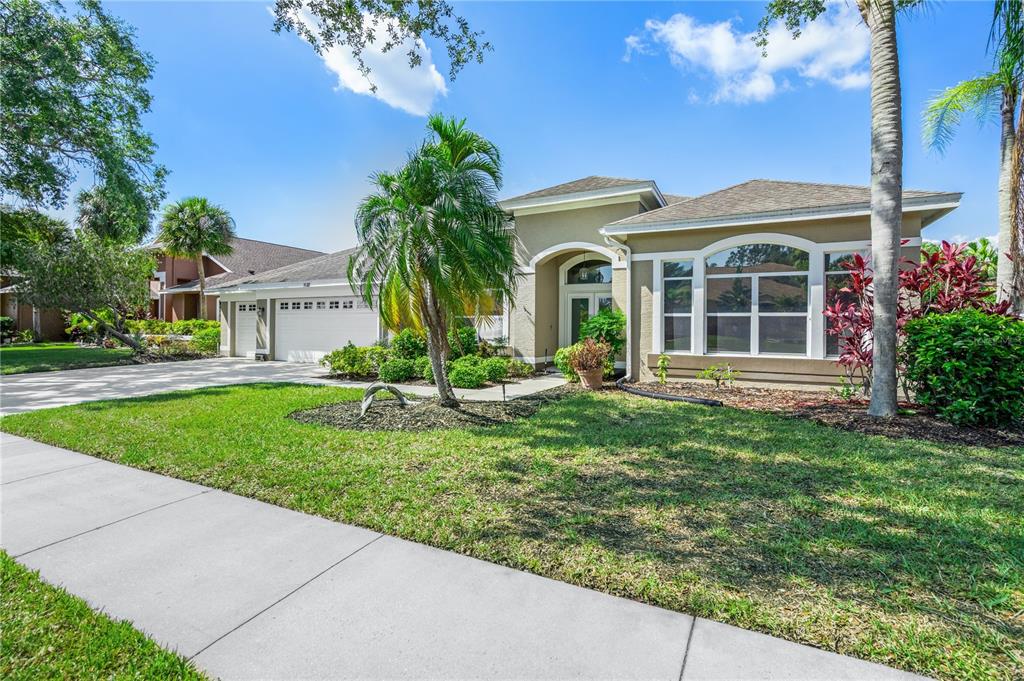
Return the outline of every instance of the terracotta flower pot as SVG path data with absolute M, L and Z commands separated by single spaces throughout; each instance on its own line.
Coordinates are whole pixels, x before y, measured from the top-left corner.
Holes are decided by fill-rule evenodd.
M 598 368 L 590 370 L 578 372 L 583 386 L 588 389 L 592 390 L 596 390 L 601 388 L 603 384 L 603 376 L 604 372 L 603 368 Z

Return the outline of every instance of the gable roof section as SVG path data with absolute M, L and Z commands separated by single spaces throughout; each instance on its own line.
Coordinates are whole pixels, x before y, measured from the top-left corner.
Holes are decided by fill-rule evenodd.
M 653 200 L 648 207 L 660 207 L 668 203 L 653 180 L 634 179 L 597 176 L 589 176 L 575 180 L 502 200 L 499 203 L 504 210 L 509 211 L 535 209 L 591 200 L 609 200 L 635 194 L 652 196 Z
M 239 237 L 232 238 L 233 253 L 213 258 L 230 271 L 207 277 L 207 287 L 221 286 L 229 282 L 242 279 L 266 271 L 297 263 L 324 255 L 324 252 L 299 248 Z M 165 289 L 166 292 L 175 293 L 198 290 L 198 279 L 183 284 Z
M 870 188 L 865 186 L 796 182 L 756 179 L 620 220 L 605 226 L 605 233 L 627 233 L 648 227 L 657 228 L 712 226 L 717 222 L 741 221 L 744 217 L 754 221 L 760 219 L 811 216 L 833 209 L 838 212 L 870 209 Z M 951 211 L 962 194 L 914 190 L 904 190 L 904 208 L 947 205 Z
M 235 280 L 218 284 L 217 288 L 222 290 L 230 288 L 241 288 L 252 285 L 266 287 L 275 284 L 289 284 L 319 281 L 347 281 L 348 263 L 356 248 L 347 249 L 313 258 Z

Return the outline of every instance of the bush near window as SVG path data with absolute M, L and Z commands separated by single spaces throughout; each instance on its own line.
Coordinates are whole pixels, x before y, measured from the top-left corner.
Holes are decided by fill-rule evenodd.
M 514 378 L 525 378 L 534 375 L 534 367 L 531 365 L 521 360 L 511 359 L 508 364 L 508 376 Z
M 402 382 L 413 378 L 416 374 L 416 365 L 414 360 L 394 357 L 385 361 L 380 365 L 379 372 L 379 379 L 384 382 L 389 383 Z
M 206 328 L 200 330 L 193 334 L 189 344 L 194 351 L 203 355 L 215 355 L 219 353 L 220 345 L 220 328 Z
M 625 337 L 626 317 L 622 311 L 614 309 L 604 309 L 582 323 L 580 327 L 580 340 L 590 338 L 609 345 L 611 349 L 610 357 L 614 359 L 620 355 L 625 345 Z
M 427 355 L 426 341 L 424 337 L 411 329 L 406 328 L 394 336 L 391 342 L 390 348 L 394 357 L 405 359 L 414 360 Z
M 447 374 L 452 387 L 467 389 L 474 389 L 479 388 L 487 382 L 487 373 L 482 364 L 479 357 L 473 356 L 465 356 L 452 361 Z
M 477 332 L 475 328 L 471 326 L 463 326 L 451 329 L 448 334 L 448 338 L 450 349 L 450 359 L 457 359 L 466 356 L 474 356 L 478 354 L 479 346 Z
M 344 348 L 332 351 L 320 360 L 320 364 L 328 368 L 330 375 L 352 378 L 366 378 L 377 377 L 377 368 L 369 357 L 369 347 L 362 347 L 356 346 L 350 341 Z
M 496 383 L 507 380 L 509 372 L 509 359 L 501 357 L 490 357 L 483 360 L 480 365 L 485 371 L 488 381 Z
M 0 341 L 9 339 L 15 334 L 15 323 L 13 319 L 6 316 L 0 316 Z
M 572 368 L 577 374 L 596 369 L 605 369 L 610 358 L 611 348 L 609 344 L 597 341 L 592 338 L 587 338 L 570 347 L 568 355 L 569 362 Z
M 1024 320 L 989 314 L 979 310 L 968 309 L 946 314 L 930 314 L 907 323 L 902 351 L 906 379 L 914 391 L 918 403 L 934 408 L 941 418 L 959 424 L 999 425 L 1024 422 Z

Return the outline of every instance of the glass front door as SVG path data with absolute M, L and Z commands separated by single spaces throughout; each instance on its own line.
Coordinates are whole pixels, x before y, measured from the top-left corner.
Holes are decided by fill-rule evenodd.
M 580 340 L 580 330 L 583 324 L 592 316 L 605 309 L 612 309 L 612 296 L 607 293 L 579 293 L 568 295 L 568 345 L 574 344 Z

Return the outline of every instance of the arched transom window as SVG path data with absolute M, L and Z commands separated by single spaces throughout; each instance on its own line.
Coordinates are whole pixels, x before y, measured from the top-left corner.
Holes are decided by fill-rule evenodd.
M 774 244 L 750 244 L 727 249 L 708 256 L 705 261 L 706 331 L 707 353 L 806 355 L 808 338 L 809 300 L 809 253 L 800 249 Z
M 608 261 L 593 259 L 591 260 L 584 260 L 570 267 L 566 272 L 566 284 L 610 284 L 612 280 L 612 266 Z

